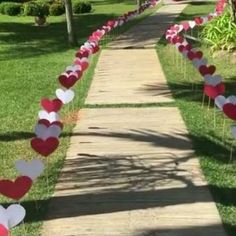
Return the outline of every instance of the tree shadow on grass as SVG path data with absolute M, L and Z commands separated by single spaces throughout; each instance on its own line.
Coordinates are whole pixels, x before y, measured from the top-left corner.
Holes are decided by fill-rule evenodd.
M 36 27 L 29 23 L 5 22 L 0 23 L 0 41 L 3 49 L 1 53 L 0 60 L 8 60 L 20 58 L 25 58 L 34 57 L 46 54 L 66 51 L 70 48 L 67 42 L 67 37 L 66 22 L 62 21 L 58 22 L 51 23 L 46 27 Z M 109 19 L 113 19 L 116 15 L 112 14 L 88 14 L 86 15 L 80 15 L 75 17 L 76 25 L 76 30 L 79 42 L 79 46 L 86 41 L 89 35 Z

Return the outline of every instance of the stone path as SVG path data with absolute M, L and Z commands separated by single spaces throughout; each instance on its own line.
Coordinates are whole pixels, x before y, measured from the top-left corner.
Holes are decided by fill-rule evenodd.
M 78 123 L 73 130 L 73 134 L 64 167 L 61 173 L 42 232 L 42 236 L 180 236 L 226 236 L 216 207 L 209 192 L 206 182 L 200 170 L 198 160 L 195 156 L 187 130 L 178 109 L 174 107 L 154 107 L 140 108 L 106 108 L 84 109 L 79 112 Z M 91 105 L 100 104 L 116 104 L 164 102 L 173 101 L 160 65 L 154 49 L 104 50 L 101 55 L 89 94 L 86 103 Z M 182 10 L 185 5 L 181 3 L 182 9 L 170 4 L 168 10 L 167 6 L 163 7 L 166 13 L 163 18 L 151 17 L 147 18 L 146 22 L 150 21 L 157 26 L 156 31 L 165 18 L 167 13 L 175 15 Z M 148 46 L 156 42 L 160 36 L 156 34 L 151 37 L 148 35 L 155 29 L 147 27 L 147 40 L 143 35 L 140 39 L 143 45 Z M 129 39 L 121 45 L 129 45 L 133 36 L 133 28 L 124 37 Z M 143 23 L 139 23 L 134 29 L 138 31 L 143 29 Z M 119 38 L 112 46 L 120 44 Z M 163 32 L 161 28 L 159 35 Z M 164 12 L 161 7 L 160 12 Z

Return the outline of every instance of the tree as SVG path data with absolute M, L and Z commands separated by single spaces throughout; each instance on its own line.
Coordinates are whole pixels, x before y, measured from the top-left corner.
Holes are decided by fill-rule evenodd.
M 72 4 L 71 0 L 64 0 L 65 4 L 66 16 L 67 25 L 68 39 L 70 45 L 75 46 L 77 45 L 77 39 L 76 34 L 74 28 L 73 13 L 72 8 Z

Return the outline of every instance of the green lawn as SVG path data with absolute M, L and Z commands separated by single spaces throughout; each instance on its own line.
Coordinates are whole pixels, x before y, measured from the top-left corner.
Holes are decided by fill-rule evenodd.
M 28 160 L 37 156 L 30 148 L 30 142 L 37 119 L 37 114 L 40 109 L 40 101 L 42 97 L 47 97 L 51 98 L 55 97 L 54 92 L 59 86 L 57 79 L 58 75 L 64 71 L 65 67 L 71 64 L 73 60 L 76 48 L 68 48 L 67 41 L 65 16 L 55 17 L 48 17 L 48 27 L 35 27 L 33 17 L 12 17 L 0 15 L 0 109 L 0 152 L 1 165 L 0 174 L 1 178 L 15 178 L 16 174 L 14 166 L 16 160 L 23 158 Z M 73 104 L 68 105 L 62 110 L 61 115 L 65 122 L 65 126 L 64 131 L 60 140 L 61 144 L 57 151 L 49 158 L 49 168 L 44 173 L 48 172 L 49 184 L 49 188 L 47 188 L 46 174 L 40 178 L 34 185 L 28 196 L 23 199 L 22 204 L 26 208 L 27 216 L 25 220 L 25 224 L 15 228 L 12 232 L 11 236 L 38 236 L 43 217 L 45 213 L 49 196 L 51 195 L 59 172 L 62 165 L 69 142 L 69 134 L 74 124 L 75 116 L 75 111 L 82 107 L 84 100 L 86 96 L 97 60 L 99 55 L 93 57 L 89 69 L 83 78 L 82 82 L 75 87 L 76 91 L 76 97 Z M 136 9 L 135 1 L 96 0 L 92 2 L 93 8 L 93 13 L 76 16 L 76 28 L 80 45 L 84 42 L 90 34 L 109 19 L 112 19 L 128 11 Z M 154 10 L 148 10 L 145 14 L 132 22 L 130 22 L 119 30 L 120 32 L 126 29 L 136 22 L 142 19 L 145 15 L 149 14 Z M 10 202 L 7 198 L 0 197 L 1 204 Z
M 162 65 L 176 101 L 176 103 L 180 110 L 190 133 L 197 155 L 199 156 L 202 169 L 210 186 L 210 189 L 216 202 L 226 230 L 229 236 L 235 236 L 236 234 L 236 154 L 236 149 L 234 146 L 233 159 L 229 164 L 230 150 L 232 139 L 230 132 L 230 126 L 233 122 L 226 118 L 225 138 L 223 138 L 223 128 L 224 117 L 222 113 L 213 109 L 213 101 L 211 101 L 211 108 L 208 110 L 208 98 L 202 109 L 203 81 L 199 74 L 189 62 L 187 64 L 187 75 L 184 79 L 184 74 L 180 68 L 184 68 L 184 61 L 179 53 L 175 50 L 173 46 L 166 45 L 166 40 L 161 40 L 157 46 L 157 51 L 160 57 Z M 228 57 L 213 58 L 208 47 L 194 43 L 199 46 L 210 63 L 216 65 L 217 69 L 217 73 L 223 76 L 227 91 L 226 96 L 235 94 L 236 66 L 230 63 Z M 188 6 L 178 20 L 193 19 L 194 15 L 198 16 L 205 15 L 214 9 L 214 3 L 207 3 L 203 5 L 195 4 Z M 198 30 L 195 30 L 194 35 L 198 35 Z M 216 121 L 214 127 L 214 116 Z M 176 59 L 178 57 L 178 64 Z

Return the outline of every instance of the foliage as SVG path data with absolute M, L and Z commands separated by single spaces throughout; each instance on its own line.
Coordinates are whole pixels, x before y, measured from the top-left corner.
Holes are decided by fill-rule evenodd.
M 38 16 L 40 17 L 44 16 L 48 16 L 49 14 L 49 5 L 47 3 L 40 1 L 37 2 L 31 1 L 32 2 L 28 2 L 24 4 L 24 9 L 23 11 L 24 15 L 29 16 Z
M 201 36 L 205 41 L 211 45 L 212 50 L 217 50 L 221 49 L 230 51 L 236 48 L 236 24 L 231 20 L 231 16 L 229 12 L 225 12 L 223 15 L 213 20 L 206 25 L 203 30 Z
M 20 14 L 22 10 L 22 5 L 21 3 L 9 2 L 2 2 L 0 5 L 0 13 L 5 15 L 14 16 Z
M 0 0 L 0 3 L 5 2 L 10 2 L 19 3 L 23 3 L 28 1 L 30 0 Z
M 56 3 L 54 3 L 50 5 L 49 10 L 49 14 L 52 16 L 57 16 L 61 15 L 65 13 L 65 8 L 63 4 L 58 2 Z
M 73 2 L 73 12 L 77 14 L 84 13 L 88 13 L 92 10 L 92 6 L 90 2 L 83 1 L 77 0 Z

